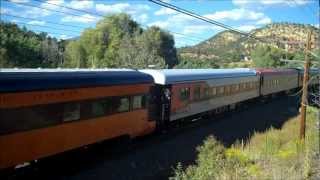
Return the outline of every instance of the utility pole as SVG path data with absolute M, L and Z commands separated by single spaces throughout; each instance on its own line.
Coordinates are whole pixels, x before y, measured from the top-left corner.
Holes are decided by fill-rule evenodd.
M 303 140 L 305 139 L 305 126 L 306 114 L 306 110 L 308 91 L 309 70 L 310 63 L 309 54 L 309 53 L 311 49 L 311 30 L 308 34 L 307 39 L 307 43 L 305 49 L 305 58 L 304 71 L 303 84 L 302 91 L 303 89 L 302 95 L 301 108 L 301 112 L 300 129 L 300 139 Z

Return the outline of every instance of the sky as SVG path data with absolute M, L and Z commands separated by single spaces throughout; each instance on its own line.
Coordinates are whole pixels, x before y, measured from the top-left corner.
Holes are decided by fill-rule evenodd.
M 92 1 L 80 0 L 10 0 L 9 1 L 1 0 L 1 20 L 9 22 L 16 22 L 20 27 L 24 26 L 31 30 L 38 32 L 46 32 L 51 36 L 61 39 L 67 39 L 80 36 L 82 31 L 86 28 L 93 27 L 105 15 L 123 12 L 128 14 L 144 28 L 156 25 L 172 33 L 175 39 L 176 47 L 188 46 L 196 44 L 211 37 L 224 29 L 219 27 L 155 4 L 146 0 L 96 0 Z M 162 0 L 179 7 L 183 8 L 219 22 L 223 23 L 239 30 L 248 32 L 253 29 L 261 27 L 274 22 L 289 22 L 309 24 L 319 27 L 319 0 Z M 55 4 L 73 8 L 86 12 L 80 12 L 53 5 Z

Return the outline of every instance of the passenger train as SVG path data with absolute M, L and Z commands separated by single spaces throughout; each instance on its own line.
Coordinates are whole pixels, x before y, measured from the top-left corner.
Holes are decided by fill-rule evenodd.
M 303 71 L 298 69 L 258 69 L 238 68 L 236 69 L 176 69 L 154 70 L 104 69 L 0 69 L 0 169 L 10 168 L 22 163 L 32 161 L 105 140 L 126 136 L 132 138 L 149 134 L 157 130 L 167 129 L 171 123 L 206 113 L 218 113 L 230 109 L 235 109 L 240 103 L 250 100 L 255 100 L 273 95 L 277 93 L 297 90 L 302 84 Z M 319 84 L 319 69 L 315 69 L 310 72 L 311 78 L 309 84 L 311 88 Z

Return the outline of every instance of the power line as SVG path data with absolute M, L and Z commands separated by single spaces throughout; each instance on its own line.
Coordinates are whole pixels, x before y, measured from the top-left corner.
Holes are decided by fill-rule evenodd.
M 11 3 L 18 4 L 25 6 L 33 7 L 46 10 L 60 13 L 65 14 L 66 14 L 77 17 L 81 17 L 87 19 L 96 20 L 96 18 L 83 16 L 76 14 L 68 12 L 61 11 L 48 8 L 38 6 L 26 3 L 21 2 L 17 2 L 5 0 L 6 1 Z
M 231 27 L 231 26 L 224 24 L 214 20 L 208 18 L 200 15 L 188 10 L 184 9 L 181 8 L 171 4 L 158 0 L 148 0 L 151 2 L 159 5 L 176 11 L 193 17 L 204 21 L 209 23 L 212 24 L 216 25 L 229 30 L 243 35 L 247 35 L 248 34 L 244 32 Z
M 35 20 L 39 21 L 40 19 L 33 18 L 27 17 L 18 16 L 4 13 L 0 13 L 1 14 L 5 16 L 13 17 L 23 19 L 31 20 Z M 43 21 L 43 22 L 51 24 L 59 25 L 64 26 L 68 26 L 76 28 L 86 28 L 84 27 L 78 26 L 66 24 L 60 23 L 49 21 Z
M 169 3 L 164 2 L 159 0 L 148 0 L 151 2 L 159 5 L 176 11 L 182 13 L 209 23 L 223 28 L 239 34 L 242 35 L 253 38 L 254 39 L 259 40 L 263 42 L 270 42 L 270 40 L 264 38 L 264 39 L 257 37 L 252 34 L 241 31 L 230 26 L 219 22 L 208 18 L 193 12 L 176 6 Z
M 46 1 L 38 0 L 33 0 L 35 1 L 47 4 L 52 5 L 63 8 L 68 9 L 79 12 L 84 13 L 85 13 L 98 17 L 96 16 L 101 17 L 105 17 L 104 15 L 97 13 L 90 12 L 85 10 L 82 10 L 70 7 L 64 5 L 60 5 L 52 3 Z M 184 34 L 168 30 L 167 31 L 173 34 L 175 34 L 187 37 L 189 37 L 185 39 L 189 39 L 195 41 L 202 41 L 205 39 L 194 36 L 191 36 Z M 144 25 L 140 25 L 144 27 L 149 28 L 149 26 Z M 77 16 L 81 17 L 83 16 L 72 14 L 73 16 Z M 58 11 L 61 13 L 63 13 L 64 12 Z M 52 9 L 48 9 L 46 10 L 50 10 Z
M 53 27 L 51 26 L 39 25 L 35 24 L 31 24 L 20 22 L 16 22 L 17 24 L 21 24 L 29 26 L 41 27 L 53 29 L 57 30 L 66 31 L 72 32 L 81 33 L 80 31 L 69 30 L 60 28 Z
M 49 32 L 47 30 L 45 33 L 51 34 L 62 35 L 73 36 L 77 36 L 79 35 L 73 34 L 61 34 L 53 32 Z M 38 25 L 32 25 L 20 22 L 12 22 L 19 25 L 24 25 L 37 26 L 42 27 L 44 26 Z M 40 33 L 45 31 L 37 30 L 31 30 L 36 32 Z M 45 26 L 44 28 L 56 29 L 57 28 L 48 27 L 50 26 Z
M 47 4 L 52 5 L 59 7 L 60 7 L 76 11 L 83 13 L 85 13 L 97 16 L 104 17 L 104 15 L 98 13 L 92 12 L 91 12 L 84 10 L 73 8 L 71 7 L 58 4 L 50 3 L 49 1 L 35 0 L 34 1 Z

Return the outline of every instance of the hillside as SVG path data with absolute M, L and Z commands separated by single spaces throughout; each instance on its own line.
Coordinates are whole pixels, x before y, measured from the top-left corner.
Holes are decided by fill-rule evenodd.
M 237 62 L 243 60 L 250 60 L 250 53 L 257 45 L 266 44 L 279 48 L 286 50 L 292 53 L 300 51 L 303 51 L 304 45 L 307 38 L 307 33 L 309 29 L 312 29 L 314 42 L 311 49 L 319 49 L 320 45 L 319 40 L 319 29 L 315 27 L 309 25 L 289 23 L 272 23 L 261 28 L 253 30 L 249 33 L 257 37 L 271 40 L 276 38 L 279 42 L 265 43 L 260 42 L 262 41 L 255 40 L 251 38 L 243 37 L 239 34 L 228 31 L 224 31 L 217 34 L 209 39 L 198 44 L 194 46 L 184 47 L 178 50 L 180 56 L 188 58 L 193 58 L 210 60 L 214 60 L 215 62 L 224 63 Z

